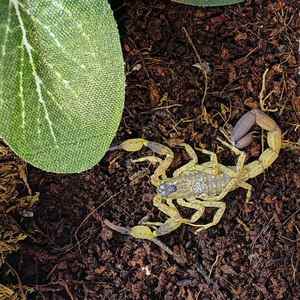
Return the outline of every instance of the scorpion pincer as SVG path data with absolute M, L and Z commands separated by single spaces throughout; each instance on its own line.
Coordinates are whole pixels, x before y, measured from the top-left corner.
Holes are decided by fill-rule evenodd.
M 151 182 L 157 189 L 157 193 L 153 200 L 153 205 L 166 215 L 166 222 L 146 222 L 122 231 L 136 238 L 154 240 L 158 237 L 172 232 L 182 224 L 186 224 L 195 227 L 197 233 L 217 224 L 224 213 L 226 204 L 221 200 L 230 192 L 238 188 L 246 189 L 246 202 L 250 201 L 252 186 L 246 181 L 263 173 L 278 157 L 281 146 L 281 131 L 275 121 L 259 109 L 253 109 L 242 116 L 233 129 L 231 137 L 232 145 L 218 138 L 221 143 L 233 151 L 237 158 L 237 163 L 233 166 L 226 166 L 218 162 L 216 154 L 204 149 L 200 151 L 209 156 L 211 160 L 198 165 L 198 158 L 193 148 L 186 143 L 180 144 L 186 151 L 190 158 L 189 162 L 175 170 L 171 178 L 166 177 L 166 172 L 173 160 L 174 154 L 170 148 L 161 144 L 140 138 L 127 140 L 113 149 L 120 149 L 131 152 L 139 151 L 144 145 L 157 154 L 162 155 L 164 159 L 154 156 L 146 156 L 133 161 L 137 162 L 148 161 L 159 164 L 151 178 Z M 267 141 L 269 148 L 263 151 L 258 160 L 245 164 L 246 154 L 240 150 L 250 144 L 253 136 L 248 132 L 255 123 L 267 132 Z M 217 209 L 211 222 L 204 224 L 197 224 L 204 213 L 206 207 L 212 207 Z M 182 217 L 177 207 L 191 208 L 193 212 L 189 219 Z M 113 228 L 125 228 L 110 224 L 109 220 L 106 224 Z

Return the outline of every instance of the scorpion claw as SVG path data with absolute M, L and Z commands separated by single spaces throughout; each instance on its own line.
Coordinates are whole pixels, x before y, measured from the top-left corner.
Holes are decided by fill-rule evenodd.
M 130 152 L 135 152 L 141 150 L 143 146 L 148 144 L 148 141 L 144 139 L 140 138 L 137 138 L 133 139 L 125 140 L 124 142 L 119 145 L 119 149 L 121 149 Z
M 259 125 L 263 129 L 269 131 L 269 137 L 268 141 L 270 145 L 276 152 L 280 152 L 279 151 L 281 144 L 281 132 L 276 122 L 263 112 L 258 109 L 253 109 L 242 116 L 233 128 L 231 134 L 231 138 L 233 143 L 236 147 L 241 149 L 247 146 L 251 143 L 252 139 L 252 133 L 248 133 L 252 126 L 255 124 Z
M 143 225 L 138 225 L 133 227 L 129 230 L 129 234 L 135 238 L 141 239 L 152 240 L 156 238 L 156 234 L 147 226 Z
M 253 132 L 251 132 L 247 134 L 238 140 L 239 141 L 234 142 L 235 147 L 239 148 L 237 149 L 242 149 L 246 147 L 251 144 L 251 143 L 253 140 Z
M 121 149 L 119 145 L 114 146 L 110 147 L 108 151 L 112 151 L 119 150 Z
M 252 140 L 252 136 L 248 134 L 247 134 L 256 121 L 256 117 L 254 113 L 251 111 L 248 112 L 242 116 L 233 128 L 231 133 L 231 137 L 234 144 L 237 148 L 243 148 L 250 144 Z
M 113 146 L 109 148 L 109 151 L 122 150 L 128 151 L 129 152 L 133 152 L 141 150 L 141 148 L 145 145 L 147 145 L 147 141 L 141 138 L 138 138 L 134 139 L 130 139 L 126 140 L 122 143 L 119 145 Z

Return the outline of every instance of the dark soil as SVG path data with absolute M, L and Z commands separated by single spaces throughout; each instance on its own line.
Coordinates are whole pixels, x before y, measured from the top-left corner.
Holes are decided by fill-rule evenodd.
M 105 218 L 121 226 L 134 226 L 146 215 L 152 220 L 164 220 L 164 216 L 151 204 L 156 189 L 148 181 L 155 167 L 147 163 L 133 164 L 130 159 L 151 153 L 147 149 L 135 154 L 118 151 L 111 152 L 93 169 L 77 175 L 53 175 L 33 168 L 29 169 L 29 184 L 34 192 L 40 192 L 40 201 L 33 209 L 34 217 L 22 222 L 22 227 L 29 235 L 16 255 L 10 256 L 9 262 L 19 274 L 22 284 L 37 289 L 31 299 L 79 300 L 112 299 L 299 299 L 300 223 L 300 152 L 295 143 L 299 142 L 300 98 L 296 93 L 298 45 L 296 31 L 300 29 L 299 1 L 248 1 L 244 4 L 223 8 L 198 8 L 161 1 L 126 0 L 121 6 L 115 5 L 120 27 L 127 74 L 127 90 L 124 114 L 114 145 L 129 138 L 144 137 L 173 147 L 176 155 L 171 172 L 188 160 L 184 151 L 174 145 L 184 141 L 193 146 L 199 145 L 217 153 L 223 164 L 234 164 L 235 159 L 231 152 L 223 148 L 216 139 L 220 134 L 219 129 L 228 123 L 233 124 L 248 110 L 258 106 L 263 73 L 269 68 L 266 80 L 266 95 L 272 92 L 265 105 L 276 112 L 267 112 L 282 129 L 285 145 L 275 163 L 263 174 L 249 181 L 254 188 L 250 204 L 245 205 L 245 191 L 239 188 L 225 197 L 227 208 L 220 224 L 195 236 L 193 227 L 183 226 L 161 239 L 177 254 L 184 258 L 185 264 L 180 264 L 153 243 L 135 239 L 112 231 L 103 224 Z M 261 152 L 261 139 L 257 138 L 247 149 L 248 161 L 257 159 Z M 201 100 L 204 94 L 205 80 L 202 72 L 192 65 L 200 62 L 191 44 L 196 48 L 208 76 L 208 91 L 202 106 Z M 208 222 L 215 211 L 207 209 L 202 223 Z M 206 161 L 207 157 L 199 152 L 200 162 Z

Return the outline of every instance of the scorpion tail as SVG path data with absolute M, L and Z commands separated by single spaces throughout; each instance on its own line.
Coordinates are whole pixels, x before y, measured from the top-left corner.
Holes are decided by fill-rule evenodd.
M 281 131 L 279 127 L 274 120 L 262 111 L 258 109 L 253 109 L 245 114 L 237 123 L 234 128 L 232 133 L 232 137 L 233 141 L 238 148 L 244 147 L 244 145 L 241 147 L 238 146 L 244 143 L 240 141 L 250 141 L 251 139 L 247 133 L 249 130 L 255 123 L 263 129 L 267 131 L 267 140 L 269 148 L 264 151 L 257 160 L 252 162 L 245 166 L 248 172 L 248 178 L 252 178 L 264 172 L 277 158 L 279 154 L 281 147 L 282 142 L 281 139 Z

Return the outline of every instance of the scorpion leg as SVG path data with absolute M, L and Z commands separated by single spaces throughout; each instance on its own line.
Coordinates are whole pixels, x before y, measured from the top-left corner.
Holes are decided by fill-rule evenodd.
M 239 182 L 238 185 L 242 188 L 246 189 L 247 193 L 246 194 L 246 204 L 249 203 L 249 202 L 251 198 L 252 193 L 252 189 L 253 187 L 249 184 L 246 182 Z
M 169 217 L 165 222 L 143 222 L 142 225 L 135 226 L 129 230 L 129 234 L 136 238 L 151 239 L 155 238 L 159 236 L 167 234 L 177 229 L 181 224 L 189 222 L 186 218 L 182 218 L 178 210 L 172 201 L 172 199 L 167 199 L 167 203 L 163 203 L 164 199 L 159 196 L 155 196 L 153 200 L 153 205 Z M 153 232 L 150 227 L 154 228 Z
M 155 196 L 153 202 L 154 206 L 164 213 L 169 217 L 165 222 L 160 224 L 160 225 L 155 231 L 156 235 L 158 236 L 167 234 L 177 229 L 182 224 L 184 223 L 188 220 L 184 218 L 183 219 L 173 202 L 173 199 L 168 199 L 166 200 L 167 204 L 163 203 L 162 202 L 162 198 L 158 196 Z
M 194 223 L 198 221 L 202 216 L 204 214 L 205 208 L 206 207 L 202 206 L 196 198 L 191 198 L 187 201 L 183 199 L 177 199 L 178 206 L 179 205 L 180 205 L 184 207 L 195 209 L 196 211 L 197 212 L 193 213 L 189 221 L 184 224 L 186 224 L 194 226 L 196 226 Z M 194 201 L 196 202 L 193 202 Z
M 178 145 L 181 146 L 185 148 L 185 150 L 190 157 L 191 159 L 191 161 L 190 161 L 184 165 L 173 172 L 173 177 L 176 177 L 182 173 L 187 170 L 189 170 L 198 163 L 198 158 L 196 153 L 192 147 L 188 144 L 184 143 L 182 143 Z
M 240 172 L 243 168 L 245 163 L 246 157 L 246 153 L 240 150 L 234 146 L 226 142 L 219 138 L 217 138 L 217 140 L 230 149 L 233 153 L 237 155 L 238 157 L 237 165 L 236 166 L 237 172 Z
M 168 177 L 166 175 L 166 170 L 168 169 L 172 162 L 174 158 L 174 154 L 172 150 L 170 148 L 158 143 L 154 142 L 147 142 L 147 147 L 157 154 L 165 156 L 165 157 L 166 158 L 161 161 L 151 177 L 151 182 L 155 187 L 159 186 L 161 180 L 160 177 L 164 178 Z
M 156 163 L 160 164 L 162 163 L 162 159 L 158 157 L 154 156 L 144 156 L 146 157 L 142 157 L 137 159 L 133 159 L 132 161 L 133 163 L 140 162 L 149 161 L 149 162 L 154 164 Z
M 205 207 L 210 207 L 217 208 L 217 211 L 214 216 L 212 222 L 203 225 L 199 225 L 191 224 L 190 225 L 198 227 L 201 227 L 194 232 L 197 233 L 199 232 L 207 229 L 218 224 L 222 217 L 224 213 L 226 208 L 226 204 L 224 202 L 212 201 L 204 201 L 200 204 L 198 205 L 202 205 Z
M 196 233 L 218 224 L 222 217 L 226 208 L 226 204 L 224 202 L 212 201 L 200 201 L 196 199 L 193 199 L 197 201 L 193 202 L 192 200 L 190 201 L 186 201 L 179 199 L 178 200 L 178 204 L 182 205 L 182 206 L 198 210 L 192 216 L 190 220 L 190 222 L 184 223 L 194 227 L 198 227 L 200 228 L 196 230 Z M 205 208 L 206 207 L 210 207 L 217 208 L 217 212 L 215 214 L 213 218 L 213 221 L 207 224 L 193 224 L 203 215 Z
M 246 203 L 249 203 L 251 197 L 252 187 L 252 186 L 244 181 L 240 181 L 239 175 L 240 173 L 243 169 L 245 164 L 246 156 L 245 152 L 242 151 L 235 147 L 236 146 L 231 145 L 224 141 L 220 139 L 218 139 L 219 141 L 231 150 L 237 155 L 238 155 L 238 159 L 236 167 L 236 175 L 234 176 L 232 176 L 232 170 L 228 168 L 225 167 L 224 169 L 224 173 L 232 177 L 236 177 L 238 179 L 237 184 L 239 186 L 247 190 L 246 199 Z M 229 171 L 229 175 L 228 173 Z
M 197 164 L 198 164 L 198 158 L 196 153 L 192 147 L 188 144 L 184 143 L 180 144 L 179 145 L 179 146 L 183 146 L 190 157 L 191 159 L 192 160 L 185 165 L 175 171 L 174 173 L 175 177 L 181 173 L 183 172 L 181 171 L 189 170 L 190 168 L 191 167 Z M 214 152 L 209 151 L 205 149 L 199 148 L 196 149 L 198 150 L 205 154 L 210 156 L 210 162 L 211 162 L 214 169 L 214 174 L 211 175 L 218 175 L 219 173 L 219 165 L 218 161 L 217 156 Z
M 151 183 L 155 186 L 159 186 L 160 182 L 160 177 L 166 178 L 166 171 L 171 164 L 174 158 L 174 154 L 172 150 L 168 147 L 158 143 L 150 141 L 140 138 L 134 139 L 129 139 L 125 141 L 118 146 L 110 148 L 111 150 L 120 149 L 130 152 L 135 152 L 141 150 L 143 146 L 145 146 L 152 150 L 155 153 L 166 157 L 163 159 L 156 158 L 155 156 L 148 156 L 133 161 L 138 162 L 147 160 L 151 162 L 159 163 L 159 164 L 153 175 L 151 177 Z
M 220 169 L 218 161 L 217 156 L 214 152 L 208 151 L 209 150 L 199 148 L 198 150 L 202 152 L 202 153 L 210 156 L 210 162 L 212 167 L 212 171 L 211 175 L 218 176 L 216 175 L 220 174 Z
M 178 210 L 174 204 L 173 205 L 172 199 L 168 199 L 167 202 L 167 204 L 162 201 L 165 200 L 158 195 L 154 197 L 153 201 L 153 205 L 159 209 L 161 211 L 168 216 L 172 218 L 181 218 L 181 217 Z

